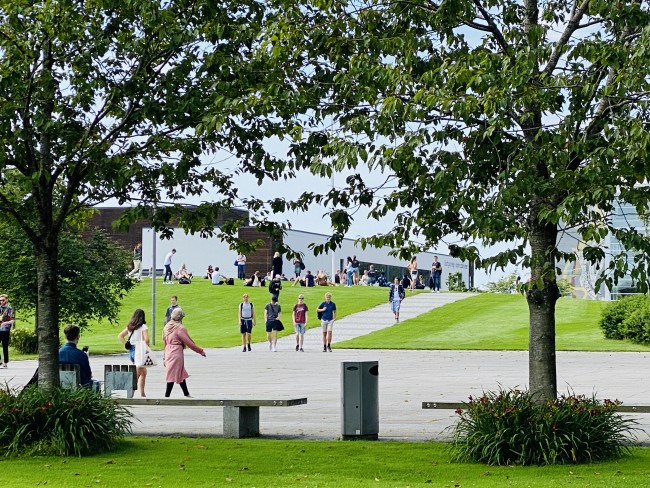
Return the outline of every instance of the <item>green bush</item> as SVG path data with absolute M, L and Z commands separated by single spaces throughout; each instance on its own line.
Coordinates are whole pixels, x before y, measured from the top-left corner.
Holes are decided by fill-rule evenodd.
M 131 413 L 112 399 L 86 388 L 44 390 L 37 387 L 30 387 L 19 393 L 6 389 L 0 390 L 0 417 L 2 421 L 0 428 L 0 449 L 8 455 L 31 454 L 64 456 L 73 455 L 77 456 L 111 450 L 131 431 Z
M 17 328 L 12 331 L 10 337 L 11 345 L 18 353 L 25 354 L 37 354 L 38 350 L 38 340 L 34 331 L 29 329 Z
M 453 273 L 449 274 L 447 281 L 448 290 L 458 292 L 464 292 L 468 291 L 466 286 L 462 278 L 462 272 Z
M 632 311 L 623 321 L 621 325 L 621 328 L 625 337 L 633 342 L 640 343 L 650 343 L 650 300 L 648 300 L 638 308 Z
M 594 462 L 618 458 L 629 451 L 630 438 L 636 429 L 634 420 L 624 419 L 614 411 L 620 402 L 604 401 L 575 395 L 563 396 L 552 402 L 541 405 L 534 403 L 529 393 L 516 390 L 485 393 L 482 397 L 475 399 L 471 398 L 464 408 L 455 411 L 461 417 L 453 429 L 452 447 L 456 460 L 469 460 L 492 465 L 544 465 Z
M 650 299 L 644 295 L 634 295 L 612 302 L 603 310 L 599 324 L 603 331 L 606 338 L 620 340 L 627 338 L 627 331 L 623 324 L 626 318 L 630 317 L 634 312 L 650 304 Z

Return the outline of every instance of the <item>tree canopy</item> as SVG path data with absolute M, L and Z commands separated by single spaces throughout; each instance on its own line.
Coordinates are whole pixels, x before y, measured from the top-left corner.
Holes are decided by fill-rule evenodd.
M 647 176 L 650 172 L 648 114 L 650 43 L 650 12 L 642 0 L 460 0 L 454 1 L 278 0 L 258 55 L 275 73 L 264 94 L 282 113 L 283 101 L 291 93 L 292 142 L 289 154 L 294 165 L 324 175 L 337 168 L 348 174 L 345 188 L 323 193 L 308 192 L 295 202 L 274 201 L 280 208 L 305 209 L 315 200 L 332 206 L 333 246 L 350 225 L 352 209 L 366 207 L 370 219 L 382 219 L 389 211 L 402 209 L 391 232 L 362 238 L 362 244 L 388 245 L 410 253 L 408 237 L 416 237 L 425 249 L 452 238 L 465 242 L 450 251 L 485 268 L 515 263 L 532 270 L 526 293 L 530 309 L 529 387 L 539 400 L 556 397 L 555 335 L 556 265 L 559 259 L 574 260 L 575 255 L 558 251 L 558 234 L 566 229 L 574 232 L 586 243 L 581 252 L 589 263 L 610 263 L 602 277 L 611 282 L 630 272 L 641 290 L 648 290 L 647 262 L 650 250 L 649 239 L 636 229 L 616 229 L 610 222 L 616 197 L 634 205 L 638 212 L 648 212 Z M 636 262 L 602 246 L 608 233 L 614 233 L 625 247 L 638 252 Z M 378 188 L 364 184 L 363 172 L 369 168 L 386 174 L 386 183 Z M 510 242 L 509 249 L 489 256 L 480 255 L 476 246 Z

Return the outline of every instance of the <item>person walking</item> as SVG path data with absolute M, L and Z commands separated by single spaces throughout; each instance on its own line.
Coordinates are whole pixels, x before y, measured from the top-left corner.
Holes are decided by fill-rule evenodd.
M 353 274 L 353 281 L 354 285 L 359 285 L 360 283 L 359 278 L 360 280 L 360 263 L 355 254 L 352 257 L 351 263 Z
M 131 363 L 135 364 L 135 354 L 136 348 L 140 342 L 144 342 L 149 347 L 149 336 L 146 323 L 145 312 L 141 309 L 136 309 L 133 314 L 126 327 L 118 335 L 118 340 L 123 344 L 130 343 L 129 356 Z M 143 366 L 137 366 L 136 369 L 138 392 L 139 391 L 141 397 L 146 397 L 145 392 L 145 387 L 147 372 L 147 368 Z
M 415 284 L 417 283 L 418 269 L 417 257 L 413 256 L 408 266 L 410 281 L 409 287 L 410 291 L 415 291 Z
M 280 292 L 282 289 L 282 282 L 280 278 L 280 275 L 275 275 L 273 279 L 269 282 L 268 290 L 272 297 L 274 297 L 278 302 L 279 298 Z
M 171 320 L 171 315 L 174 309 L 179 308 L 178 302 L 178 298 L 175 294 L 170 297 L 170 306 L 166 309 L 165 316 L 165 322 L 163 326 L 168 322 Z
M 273 352 L 277 352 L 277 334 L 280 329 L 279 319 L 281 312 L 281 307 L 277 302 L 277 296 L 272 296 L 270 303 L 265 306 L 264 314 L 267 337 L 269 344 L 269 350 Z
M 405 297 L 405 292 L 402 286 L 398 277 L 394 277 L 394 283 L 390 285 L 389 294 L 388 300 L 391 307 L 391 311 L 395 314 L 394 315 L 395 320 L 398 324 L 399 320 L 399 315 L 401 304 Z
M 165 272 L 163 280 L 163 284 L 173 284 L 173 275 L 171 266 L 172 264 L 172 258 L 176 252 L 176 249 L 172 249 L 169 253 L 167 253 L 164 260 L 164 264 Z
M 299 254 L 295 254 L 293 262 L 294 268 L 294 273 L 295 275 L 292 286 L 294 286 L 300 282 L 300 279 L 302 271 L 305 267 L 305 266 Z
M 137 274 L 137 279 L 140 280 L 142 279 L 142 244 L 138 243 L 134 248 L 133 253 L 133 268 L 128 275 L 130 277 L 135 277 Z
M 166 368 L 166 386 L 165 397 L 169 397 L 175 383 L 179 384 L 185 397 L 191 398 L 186 382 L 186 379 L 190 376 L 184 366 L 184 349 L 188 347 L 205 358 L 206 356 L 204 349 L 196 345 L 189 335 L 182 322 L 185 315 L 182 309 L 179 307 L 173 310 L 171 314 L 171 319 L 165 326 L 163 332 L 164 353 L 163 362 Z
M 430 287 L 432 292 L 440 292 L 441 283 L 442 265 L 438 260 L 438 256 L 434 256 L 430 276 Z
M 249 302 L 249 294 L 244 294 L 242 303 L 239 304 L 238 311 L 238 321 L 240 325 L 240 331 L 242 335 L 242 339 L 243 351 L 241 352 L 251 351 L 251 345 L 252 329 L 256 324 L 256 318 L 253 303 Z
M 345 271 L 347 279 L 346 287 L 351 287 L 353 284 L 353 277 L 354 273 L 352 263 L 352 257 L 348 256 L 346 260 L 346 266 Z
M 336 318 L 336 304 L 331 301 L 332 296 L 331 293 L 325 293 L 325 301 L 321 303 L 317 309 L 317 313 L 320 315 L 323 338 L 323 352 L 332 352 L 331 345 L 333 325 Z
M 295 347 L 296 351 L 304 352 L 303 346 L 304 344 L 304 335 L 306 331 L 306 325 L 308 318 L 308 307 L 304 302 L 304 295 L 300 294 L 298 297 L 298 303 L 294 305 L 292 315 L 294 328 L 296 335 L 296 345 Z
M 15 328 L 15 313 L 11 305 L 8 300 L 8 296 L 5 294 L 0 294 L 0 342 L 2 343 L 2 347 L 4 362 L 0 363 L 0 368 L 7 368 L 9 360 L 9 346 L 11 330 Z

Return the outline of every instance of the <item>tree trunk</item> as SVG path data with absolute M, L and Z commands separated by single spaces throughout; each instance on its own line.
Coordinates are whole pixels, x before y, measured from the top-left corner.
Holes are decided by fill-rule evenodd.
M 555 262 L 555 251 L 557 236 L 557 227 L 554 223 L 535 226 L 530 234 L 531 256 L 531 281 L 527 290 L 527 298 L 529 309 L 529 389 L 536 402 L 541 403 L 555 399 L 557 395 L 557 383 L 555 337 L 555 304 L 558 298 L 558 289 L 556 281 Z
M 59 337 L 59 327 L 58 284 L 57 280 L 58 272 L 58 244 L 55 238 L 51 243 L 42 247 L 36 251 L 38 292 L 37 307 L 37 325 L 39 368 L 38 383 L 41 388 L 50 389 L 59 386 L 58 359 Z

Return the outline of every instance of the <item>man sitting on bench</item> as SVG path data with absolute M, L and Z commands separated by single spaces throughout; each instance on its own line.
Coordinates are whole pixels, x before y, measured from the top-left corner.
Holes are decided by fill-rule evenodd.
M 64 328 L 64 333 L 67 342 L 59 349 L 59 364 L 78 364 L 80 372 L 80 386 L 93 386 L 92 375 L 88 355 L 77 347 L 80 337 L 80 328 L 76 325 L 69 325 Z

